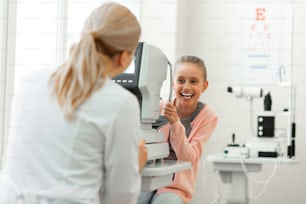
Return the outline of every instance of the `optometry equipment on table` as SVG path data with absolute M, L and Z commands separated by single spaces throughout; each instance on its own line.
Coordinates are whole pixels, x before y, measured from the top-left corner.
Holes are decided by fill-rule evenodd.
M 225 147 L 224 156 L 229 157 L 233 155 L 253 158 L 264 157 L 271 157 L 276 158 L 284 155 L 285 150 L 282 150 L 281 145 L 281 140 L 277 137 L 275 129 L 275 114 L 272 110 L 272 97 L 269 91 L 264 97 L 263 103 L 264 111 L 258 112 L 256 116 L 256 122 L 257 128 L 255 132 L 253 129 L 253 117 L 252 100 L 255 98 L 259 98 L 263 97 L 263 89 L 258 87 L 250 86 L 234 86 L 226 88 L 229 93 L 233 93 L 237 98 L 245 98 L 250 101 L 251 106 L 250 115 L 250 132 L 253 137 L 251 140 L 247 141 L 243 147 L 231 148 L 231 144 Z M 287 148 L 288 146 L 287 154 L 288 158 L 295 158 L 295 127 L 296 127 L 294 119 L 295 113 L 294 100 L 295 90 L 290 85 L 289 96 L 290 94 L 289 103 L 289 111 L 288 116 L 289 125 L 287 129 L 288 134 L 287 139 L 288 137 Z M 240 155 L 231 153 L 239 152 L 241 151 Z M 246 149 L 248 153 L 245 153 Z
M 295 89 L 290 86 L 289 108 L 288 112 L 289 118 L 289 125 L 287 129 L 288 135 L 287 146 L 288 148 L 286 157 L 280 144 L 285 142 L 278 139 L 275 133 L 275 114 L 271 111 L 272 107 L 272 101 L 271 94 L 267 93 L 264 97 L 264 110 L 258 113 L 256 122 L 257 126 L 256 133 L 253 131 L 251 120 L 250 122 L 250 134 L 254 137 L 243 145 L 240 145 L 235 142 L 235 134 L 232 135 L 232 142 L 225 146 L 222 153 L 220 154 L 209 155 L 207 160 L 213 163 L 214 168 L 219 174 L 223 183 L 227 184 L 231 184 L 230 192 L 227 198 L 227 204 L 249 204 L 249 198 L 254 199 L 262 196 L 269 182 L 273 177 L 280 164 L 285 164 L 289 165 L 298 164 L 299 160 L 295 158 L 295 122 L 294 118 L 295 114 L 294 99 L 295 93 Z M 250 115 L 250 120 L 252 119 L 252 102 L 253 98 L 259 98 L 263 97 L 263 90 L 257 87 L 237 86 L 232 87 L 228 87 L 227 91 L 234 94 L 238 98 L 245 98 L 250 101 L 251 106 Z M 258 181 L 249 175 L 250 172 L 258 172 L 262 171 L 262 164 L 274 164 L 273 170 L 265 181 Z M 263 185 L 261 192 L 256 195 L 249 191 L 249 186 L 248 181 L 252 181 Z
M 177 172 L 191 168 L 191 163 L 187 162 L 164 160 L 162 159 L 169 155 L 169 147 L 168 143 L 164 141 L 164 133 L 158 132 L 157 128 L 162 124 L 157 124 L 160 118 L 159 104 L 160 102 L 160 93 L 163 81 L 166 80 L 169 62 L 167 58 L 159 48 L 141 41 L 137 47 L 134 58 L 130 66 L 124 72 L 112 79 L 133 93 L 137 98 L 140 106 L 141 130 L 141 137 L 144 137 L 148 151 L 148 161 L 149 161 L 142 171 L 142 191 L 151 191 L 168 185 L 172 183 L 173 174 Z

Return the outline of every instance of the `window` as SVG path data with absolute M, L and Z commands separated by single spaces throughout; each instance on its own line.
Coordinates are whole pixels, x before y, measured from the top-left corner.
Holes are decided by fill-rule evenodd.
M 71 45 L 79 40 L 81 30 L 87 17 L 89 16 L 91 11 L 95 8 L 101 4 L 105 2 L 109 2 L 106 0 L 96 0 L 92 1 L 82 0 L 70 0 L 68 4 L 68 11 L 67 32 L 67 47 L 68 49 Z M 140 0 L 118 0 L 114 2 L 116 2 L 126 6 L 127 7 L 132 11 L 135 16 L 139 19 L 140 13 Z
M 16 8 L 16 4 L 12 3 L 8 0 L 2 0 L 0 3 L 0 170 L 2 165 L 2 154 L 4 149 L 5 143 L 7 136 L 7 129 L 8 125 L 11 99 L 10 95 L 11 96 L 13 92 L 13 75 L 14 71 L 12 67 L 14 67 L 15 42 L 15 36 Z
M 15 86 L 17 86 L 21 78 L 34 69 L 49 67 L 54 67 L 59 64 L 62 63 L 69 47 L 74 43 L 78 41 L 82 26 L 92 10 L 103 2 L 107 2 L 107 0 L 97 0 L 93 1 L 81 0 L 61 0 L 57 1 L 43 0 L 29 0 L 18 3 L 17 18 L 16 56 L 15 75 Z M 139 16 L 140 1 L 132 1 L 122 0 L 117 2 L 127 6 L 134 12 L 136 16 Z M 64 56 L 58 57 L 59 53 L 64 50 L 60 55 Z M 60 46 L 58 42 L 63 43 Z
M 84 0 L 59 0 L 55 1 L 45 0 L 34 0 L 18 1 L 0 0 L 0 84 L 0 169 L 6 138 L 9 131 L 9 123 L 10 107 L 14 90 L 19 84 L 22 78 L 36 69 L 42 69 L 52 67 L 56 68 L 56 66 L 63 62 L 65 56 L 70 45 L 78 41 L 81 29 L 89 13 L 96 7 L 108 0 L 94 0 L 90 1 Z M 117 2 L 127 6 L 138 18 L 140 13 L 140 0 L 118 0 Z
M 43 0 L 38 1 L 36 0 L 29 0 L 25 1 L 17 1 L 17 28 L 16 43 L 15 78 L 15 87 L 17 86 L 22 77 L 29 73 L 34 69 L 55 66 L 56 62 L 56 49 L 57 19 L 57 1 Z
M 0 1 L 0 132 L 0 155 L 2 153 L 4 145 L 4 121 L 5 115 L 4 117 L 5 99 L 4 95 L 5 79 L 4 75 L 5 71 L 5 44 L 6 38 L 4 37 L 6 32 L 6 20 L 5 22 L 6 16 L 6 12 L 5 1 Z M 2 156 L 0 158 L 0 168 L 1 166 Z

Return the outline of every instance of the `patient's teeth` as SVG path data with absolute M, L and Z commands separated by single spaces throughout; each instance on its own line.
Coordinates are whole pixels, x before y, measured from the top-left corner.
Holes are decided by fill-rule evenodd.
M 182 93 L 183 96 L 192 96 L 192 94 L 190 94 Z
M 186 99 L 190 99 L 192 96 L 192 94 L 182 93 L 182 96 Z

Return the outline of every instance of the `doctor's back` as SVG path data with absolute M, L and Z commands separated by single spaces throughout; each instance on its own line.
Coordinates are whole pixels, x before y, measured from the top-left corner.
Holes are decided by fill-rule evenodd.
M 140 28 L 126 32 L 135 36 L 133 42 L 122 43 L 116 47 L 110 39 L 101 37 L 109 31 L 106 25 L 111 17 L 117 12 L 125 16 L 129 15 L 134 25 L 139 26 L 134 16 L 124 7 L 118 4 L 109 3 L 101 6 L 94 11 L 85 24 L 81 41 L 72 51 L 81 53 L 87 43 L 94 43 L 95 50 L 102 58 L 92 60 L 97 62 L 96 67 L 89 67 L 78 70 L 69 65 L 69 61 L 56 70 L 41 70 L 33 73 L 20 83 L 20 89 L 16 92 L 13 106 L 9 140 L 5 156 L 5 163 L 0 182 L 0 204 L 31 203 L 70 204 L 74 203 L 95 204 L 135 203 L 140 190 L 140 178 L 138 162 L 138 147 L 140 123 L 138 101 L 132 94 L 111 80 L 114 74 L 118 74 L 126 68 L 133 56 L 140 33 Z M 71 106 L 64 103 L 60 95 L 52 94 L 56 83 L 53 79 L 66 72 L 67 79 L 76 80 L 79 85 L 79 89 L 83 89 L 82 84 L 86 87 L 86 81 L 90 81 L 92 77 L 96 78 L 88 91 L 77 99 L 71 101 Z M 93 76 L 90 70 L 94 68 L 100 69 L 103 65 L 105 70 L 94 72 L 103 74 L 100 76 Z M 69 74 L 80 71 L 83 78 L 68 78 Z M 105 15 L 100 16 L 100 24 L 95 24 L 96 20 L 104 11 Z M 123 26 L 130 30 L 131 23 Z M 124 58 L 126 62 L 118 62 L 119 58 Z M 87 50 L 89 56 L 93 50 Z M 60 92 L 68 95 L 72 92 Z M 106 39 L 101 44 L 100 39 Z M 58 82 L 57 86 L 64 85 Z M 86 59 L 86 54 L 81 55 Z M 87 60 L 95 57 L 90 56 Z M 121 15 L 116 15 L 121 19 Z M 110 70 L 119 68 L 114 71 Z

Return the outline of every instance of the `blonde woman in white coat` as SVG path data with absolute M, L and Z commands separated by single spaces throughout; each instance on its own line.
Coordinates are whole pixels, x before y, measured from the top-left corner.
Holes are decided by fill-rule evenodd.
M 144 166 L 147 153 L 140 139 L 139 131 L 140 127 L 139 109 L 137 99 L 129 92 L 110 79 L 125 70 L 132 60 L 140 35 L 141 30 L 138 22 L 134 15 L 124 6 L 114 3 L 108 3 L 102 5 L 94 10 L 85 23 L 80 41 L 73 46 L 66 62 L 54 71 L 43 70 L 32 74 L 30 78 L 23 82 L 22 91 L 18 92 L 15 102 L 16 108 L 13 114 L 12 129 L 6 154 L 5 166 L 0 181 L 0 204 L 121 204 L 135 203 L 139 194 L 141 177 L 139 172 Z M 139 158 L 139 149 L 142 156 Z

